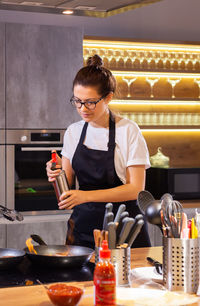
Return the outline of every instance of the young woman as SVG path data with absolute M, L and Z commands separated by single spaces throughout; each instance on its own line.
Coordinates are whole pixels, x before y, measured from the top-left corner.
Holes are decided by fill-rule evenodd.
M 68 223 L 68 235 L 67 239 L 69 244 L 71 234 L 73 234 L 73 244 L 94 248 L 93 229 L 102 229 L 105 207 L 108 202 L 113 202 L 113 213 L 116 214 L 118 208 L 121 203 L 125 203 L 130 217 L 133 217 L 141 213 L 135 201 L 139 192 L 144 189 L 145 183 L 145 169 L 150 166 L 147 147 L 144 139 L 137 125 L 133 122 L 112 114 L 109 110 L 108 105 L 112 98 L 116 88 L 116 81 L 111 72 L 103 66 L 102 59 L 97 55 L 88 59 L 87 66 L 79 70 L 73 82 L 73 96 L 71 100 L 72 105 L 76 108 L 82 120 L 69 126 L 64 137 L 64 144 L 62 152 L 62 161 L 60 160 L 62 167 L 65 171 L 70 185 L 74 186 L 75 177 L 79 186 L 77 190 L 73 189 L 62 194 L 60 198 L 59 209 L 73 209 L 73 212 Z M 145 225 L 135 241 L 132 247 L 143 247 L 151 245 Z M 60 170 L 51 170 L 51 160 L 47 164 L 47 174 L 51 183 L 58 174 Z

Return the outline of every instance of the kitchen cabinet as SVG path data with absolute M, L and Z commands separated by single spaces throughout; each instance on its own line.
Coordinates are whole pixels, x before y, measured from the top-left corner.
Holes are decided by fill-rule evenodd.
M 38 222 L 30 222 L 24 223 L 26 222 L 10 224 L 12 223 L 10 223 L 6 225 L 7 229 L 7 237 L 6 246 L 9 248 L 13 248 L 22 249 L 27 246 L 26 245 L 25 243 L 27 238 L 29 238 L 31 234 L 37 234 L 41 236 L 47 244 L 51 244 L 55 245 L 56 244 L 60 245 L 65 244 L 66 235 L 67 231 L 67 221 L 70 215 L 66 214 L 65 218 L 63 220 L 51 221 L 44 221 L 42 220 Z
M 6 127 L 10 129 L 19 128 L 27 129 L 30 128 L 65 128 L 71 123 L 75 121 L 79 118 L 75 109 L 71 106 L 69 101 L 72 94 L 72 82 L 76 72 L 83 66 L 82 49 L 82 29 L 74 28 L 52 26 L 18 24 L 12 24 L 10 23 L 6 25 L 6 105 L 7 109 L 6 116 Z M 16 117 L 16 110 L 19 115 Z
M 5 145 L 1 144 L 1 140 L 2 142 L 4 139 L 4 134 L 5 134 L 3 130 L 0 130 L 0 205 L 6 206 L 5 205 L 5 201 L 6 197 L 5 195 L 6 191 L 5 180 L 6 175 L 5 172 L 5 159 L 6 161 L 5 154 Z
M 6 246 L 6 238 L 5 240 L 6 234 L 6 225 L 4 224 L 0 224 L 0 248 L 5 248 Z
M 3 128 L 1 129 L 5 128 L 5 60 L 4 62 L 5 54 L 5 24 L 1 23 L 0 24 L 0 129 Z

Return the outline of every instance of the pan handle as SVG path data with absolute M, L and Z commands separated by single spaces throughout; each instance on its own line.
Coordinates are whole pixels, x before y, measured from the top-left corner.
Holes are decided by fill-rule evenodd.
M 34 241 L 40 245 L 47 245 L 44 241 L 39 235 L 33 234 L 29 236 L 34 240 Z

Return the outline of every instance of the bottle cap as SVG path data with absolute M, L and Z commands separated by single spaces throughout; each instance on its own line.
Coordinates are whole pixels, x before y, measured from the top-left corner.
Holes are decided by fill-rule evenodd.
M 111 252 L 108 248 L 108 244 L 107 240 L 103 240 L 101 248 L 99 252 L 99 257 L 102 258 L 110 258 Z

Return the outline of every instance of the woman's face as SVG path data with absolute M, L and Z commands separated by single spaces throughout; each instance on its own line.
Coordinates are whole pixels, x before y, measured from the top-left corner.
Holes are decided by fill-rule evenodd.
M 95 109 L 91 110 L 85 107 L 85 105 L 82 105 L 81 108 L 77 108 L 77 111 L 84 121 L 99 124 L 101 124 L 101 122 L 105 121 L 105 115 L 108 114 L 108 104 L 111 99 L 110 94 L 108 96 L 97 103 Z M 92 101 L 96 101 L 101 98 L 95 87 L 85 86 L 79 85 L 75 85 L 74 88 L 74 97 L 75 97 L 81 100 L 81 102 L 84 102 L 92 100 Z

